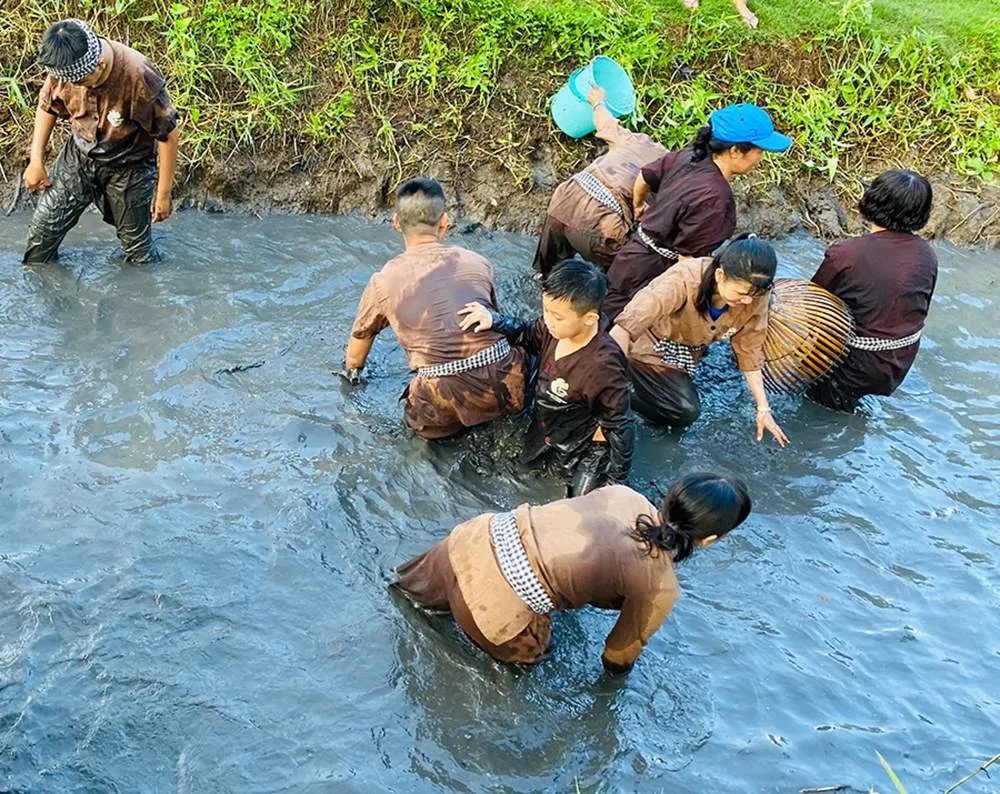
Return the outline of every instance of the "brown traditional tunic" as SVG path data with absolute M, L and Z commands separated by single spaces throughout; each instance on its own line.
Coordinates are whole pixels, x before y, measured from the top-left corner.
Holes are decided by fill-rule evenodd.
M 938 264 L 936 254 L 930 245 L 917 235 L 886 230 L 839 242 L 829 247 L 822 263 L 812 280 L 844 300 L 856 320 L 856 336 L 897 339 L 912 335 L 923 328 L 936 283 Z M 898 387 L 911 367 L 919 348 L 918 341 L 904 348 L 886 351 L 868 351 L 851 348 L 846 358 L 830 377 L 809 391 L 810 397 L 833 408 L 851 409 L 864 394 L 889 395 Z
M 75 145 L 87 156 L 106 165 L 129 166 L 144 163 L 156 163 L 156 141 L 165 141 L 177 125 L 177 112 L 167 94 L 162 75 L 145 56 L 121 43 L 107 40 L 114 57 L 110 73 L 100 86 L 87 87 L 47 77 L 40 92 L 38 106 L 42 111 L 70 121 Z
M 708 255 L 733 234 L 736 222 L 736 207 L 731 187 L 711 157 L 695 162 L 691 161 L 692 150 L 686 149 L 680 152 L 671 152 L 642 168 L 642 177 L 652 190 L 642 220 L 642 228 L 659 247 L 671 250 L 683 257 L 700 257 Z M 615 319 L 618 313 L 639 290 L 674 263 L 649 248 L 637 238 L 632 238 L 620 251 L 608 272 L 609 292 L 603 308 L 609 317 Z
M 657 510 L 647 499 L 625 486 L 607 486 L 583 496 L 536 507 L 522 504 L 516 511 L 518 530 L 531 566 L 559 612 L 589 605 L 621 612 L 607 639 L 601 661 L 616 673 L 630 668 L 669 613 L 680 595 L 670 555 L 658 549 L 647 555 L 645 547 L 630 536 L 640 515 L 656 520 Z M 445 540 L 400 567 L 398 587 L 420 606 L 451 610 L 458 624 L 476 644 L 499 661 L 535 663 L 548 647 L 551 618 L 533 612 L 510 587 L 500 570 L 489 534 L 490 513 L 457 526 Z
M 494 331 L 473 332 L 460 329 L 458 311 L 470 302 L 478 302 L 497 312 L 497 305 L 492 266 L 484 257 L 457 246 L 432 243 L 411 247 L 391 260 L 371 278 L 363 294 L 351 334 L 356 338 L 371 338 L 390 325 L 406 353 L 411 370 L 467 358 L 495 344 L 503 337 Z M 416 375 L 406 388 L 404 418 L 408 426 L 424 438 L 443 438 L 505 414 L 516 413 L 523 408 L 526 378 L 524 354 L 514 349 L 503 361 L 462 373 L 433 378 Z
M 596 136 L 609 144 L 608 152 L 594 160 L 584 171 L 591 174 L 611 190 L 624 214 L 623 219 L 586 193 L 580 185 L 571 179 L 564 182 L 556 188 L 548 208 L 548 215 L 568 230 L 580 233 L 594 233 L 590 251 L 579 251 L 583 256 L 606 268 L 627 239 L 634 222 L 632 201 L 634 184 L 642 166 L 659 159 L 666 152 L 665 148 L 645 135 L 627 130 L 603 107 L 594 112 L 597 125 Z
M 658 340 L 669 340 L 694 347 L 693 358 L 699 360 L 710 343 L 729 337 L 741 371 L 761 370 L 764 362 L 764 342 L 766 334 L 768 298 L 767 294 L 756 297 L 752 303 L 732 305 L 717 320 L 701 314 L 696 307 L 696 300 L 703 272 L 712 260 L 706 257 L 697 259 L 684 259 L 652 281 L 635 295 L 619 316 L 616 323 L 630 334 L 632 341 L 628 355 L 630 360 L 655 369 L 665 369 L 662 355 L 653 348 Z

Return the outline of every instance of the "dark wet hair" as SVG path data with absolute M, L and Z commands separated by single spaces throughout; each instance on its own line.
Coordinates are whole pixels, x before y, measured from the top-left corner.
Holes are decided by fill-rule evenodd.
M 706 316 L 717 287 L 715 272 L 721 267 L 726 276 L 747 281 L 751 286 L 751 295 L 760 295 L 770 290 L 773 283 L 777 265 L 776 253 L 770 244 L 752 235 L 742 235 L 730 241 L 715 257 L 703 273 L 695 303 L 697 310 Z
M 924 176 L 911 170 L 893 169 L 882 173 L 867 187 L 859 204 L 860 213 L 868 221 L 883 228 L 900 232 L 914 232 L 924 227 L 929 220 L 933 195 L 931 184 Z
M 395 211 L 400 227 L 404 231 L 418 227 L 434 227 L 444 213 L 446 204 L 445 192 L 439 182 L 433 179 L 418 177 L 405 182 L 397 189 Z
M 751 512 L 752 502 L 744 482 L 739 479 L 705 472 L 689 474 L 676 482 L 663 500 L 656 521 L 644 516 L 639 517 L 630 536 L 644 545 L 647 554 L 653 554 L 653 548 L 670 552 L 674 562 L 679 562 L 691 555 L 697 541 L 715 535 L 721 538 L 744 521 Z
M 755 148 L 755 144 L 747 142 L 737 142 L 725 141 L 714 137 L 711 123 L 710 122 L 699 129 L 691 145 L 694 152 L 692 161 L 702 161 L 711 155 L 720 154 L 734 146 L 740 151 L 744 153 L 748 152 Z
M 543 293 L 551 298 L 568 300 L 574 311 L 581 315 L 591 312 L 599 312 L 608 291 L 607 277 L 590 262 L 577 258 L 563 260 L 556 264 L 545 280 L 543 286 Z
M 59 69 L 64 68 L 74 63 L 87 54 L 88 50 L 88 42 L 86 32 L 74 20 L 61 20 L 51 25 L 46 31 L 42 39 L 38 60 L 43 67 Z

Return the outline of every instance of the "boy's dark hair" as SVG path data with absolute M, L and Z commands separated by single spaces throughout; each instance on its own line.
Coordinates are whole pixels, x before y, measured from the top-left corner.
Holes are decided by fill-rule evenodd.
M 397 190 L 395 211 L 400 227 L 405 232 L 420 227 L 435 227 L 445 211 L 446 201 L 444 190 L 436 180 L 419 177 L 404 182 Z
M 556 299 L 568 300 L 574 311 L 581 315 L 592 311 L 596 312 L 600 311 L 608 290 L 607 280 L 603 273 L 590 262 L 577 258 L 563 260 L 556 264 L 543 283 L 543 294 Z
M 86 32 L 73 20 L 61 20 L 51 25 L 46 31 L 42 39 L 38 60 L 43 67 L 59 69 L 64 68 L 74 63 L 87 54 L 88 50 L 88 42 Z
M 900 169 L 892 169 L 882 173 L 867 187 L 859 204 L 859 210 L 864 219 L 880 227 L 897 232 L 914 232 L 924 227 L 929 219 L 933 195 L 931 184 L 925 177 L 913 171 Z
M 730 241 L 713 259 L 703 273 L 694 305 L 700 313 L 707 316 L 712 299 L 716 291 L 716 272 L 720 267 L 728 277 L 748 281 L 751 286 L 751 295 L 757 296 L 765 293 L 771 289 L 776 271 L 777 261 L 776 253 L 770 244 L 754 236 L 744 234 Z

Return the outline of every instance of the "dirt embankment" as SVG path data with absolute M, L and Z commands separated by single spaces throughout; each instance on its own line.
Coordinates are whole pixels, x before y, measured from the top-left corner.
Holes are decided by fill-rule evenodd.
M 448 193 L 454 222 L 460 227 L 479 224 L 487 228 L 532 233 L 538 232 L 553 188 L 600 151 L 591 143 L 575 146 L 576 158 L 563 147 L 541 142 L 531 151 L 532 179 L 528 189 L 517 186 L 503 166 L 457 153 L 450 159 L 410 157 L 408 166 L 365 151 L 363 144 L 352 156 L 337 155 L 325 161 L 320 153 L 299 156 L 283 152 L 237 153 L 225 161 L 207 160 L 194 167 L 179 169 L 174 195 L 176 205 L 211 211 L 359 213 L 375 218 L 390 217 L 395 185 L 409 176 L 426 175 L 439 179 Z M 862 232 L 855 206 L 863 186 L 806 176 L 789 185 L 768 184 L 766 172 L 737 181 L 738 229 L 776 238 L 800 228 L 826 241 Z M 1000 245 L 1000 187 L 948 176 L 931 176 L 936 202 L 924 235 L 965 245 Z M 11 207 L 21 163 L 4 163 L 3 207 Z M 21 195 L 18 207 L 30 207 L 33 198 Z

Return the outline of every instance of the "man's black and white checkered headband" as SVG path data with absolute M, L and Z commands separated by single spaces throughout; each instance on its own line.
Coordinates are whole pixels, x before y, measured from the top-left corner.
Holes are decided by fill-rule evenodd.
M 62 81 L 76 83 L 90 76 L 96 69 L 101 53 L 101 44 L 96 34 L 84 21 L 76 19 L 70 19 L 69 21 L 80 27 L 86 36 L 88 48 L 85 54 L 72 63 L 62 67 L 47 67 L 47 71 L 54 77 Z

